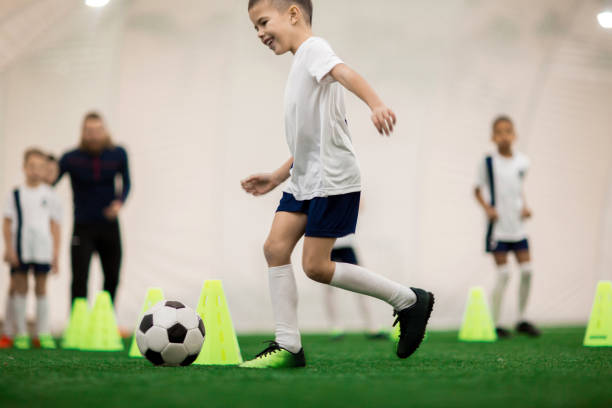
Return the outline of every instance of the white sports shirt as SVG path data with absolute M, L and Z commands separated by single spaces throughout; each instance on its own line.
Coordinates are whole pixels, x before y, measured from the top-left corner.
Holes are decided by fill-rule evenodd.
M 517 242 L 527 238 L 527 235 L 521 215 L 524 206 L 523 191 L 523 182 L 529 167 L 529 160 L 526 155 L 516 151 L 511 158 L 505 157 L 497 153 L 492 154 L 493 176 L 495 192 L 495 207 L 499 217 L 494 225 L 492 238 L 494 241 Z M 490 192 L 489 177 L 484 157 L 478 167 L 477 185 L 483 194 L 486 202 L 490 204 Z
M 337 65 L 342 63 L 326 41 L 317 37 L 310 37 L 296 51 L 286 87 L 284 104 L 286 137 L 290 151 L 294 159 L 291 175 L 284 191 L 293 194 L 298 201 L 321 197 L 344 194 L 361 190 L 361 180 L 359 167 L 353 147 L 346 118 L 343 88 L 329 73 Z
M 13 190 L 8 196 L 3 215 L 11 221 L 14 247 L 20 257 L 21 263 L 51 264 L 53 254 L 53 243 L 50 226 L 50 220 L 60 223 L 62 214 L 61 205 L 53 189 L 47 185 L 42 184 L 34 188 L 23 186 L 18 187 L 19 195 L 19 206 L 17 206 Z M 18 244 L 18 234 L 21 238 Z

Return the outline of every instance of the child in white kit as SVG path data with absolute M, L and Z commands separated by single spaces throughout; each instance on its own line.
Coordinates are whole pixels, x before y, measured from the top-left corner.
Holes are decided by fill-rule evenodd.
M 311 0 L 249 0 L 248 11 L 260 41 L 278 56 L 290 52 L 295 55 L 285 91 L 285 133 L 291 157 L 275 172 L 253 175 L 241 182 L 245 191 L 256 196 L 266 194 L 288 179 L 263 250 L 268 266 L 269 285 L 275 322 L 275 340 L 253 359 L 242 364 L 246 368 L 304 367 L 306 362 L 297 320 L 298 295 L 291 260 L 291 254 L 297 242 L 304 236 L 303 267 L 305 274 L 314 281 L 384 300 L 394 309 L 401 330 L 395 354 L 401 358 L 408 358 L 421 344 L 434 302 L 433 294 L 425 290 L 407 287 L 357 265 L 331 261 L 331 252 L 337 238 L 354 233 L 356 228 L 361 190 L 361 177 L 346 118 L 344 100 L 345 88 L 363 100 L 372 111 L 371 120 L 380 134 L 390 135 L 396 122 L 395 113 L 385 105 L 367 81 L 343 62 L 324 39 L 313 36 L 311 27 L 313 7 Z
M 11 310 L 16 330 L 13 346 L 20 349 L 29 349 L 31 344 L 26 325 L 26 297 L 28 289 L 28 273 L 33 272 L 35 279 L 35 285 L 37 320 L 36 336 L 33 345 L 52 350 L 56 345 L 50 333 L 48 320 L 47 277 L 49 272 L 57 273 L 60 236 L 61 206 L 53 189 L 44 182 L 48 167 L 48 156 L 38 149 L 28 149 L 24 157 L 24 165 L 25 183 L 12 191 L 7 198 L 3 214 L 3 235 L 5 244 L 4 261 L 10 266 L 11 278 L 11 285 L 14 295 L 11 299 Z

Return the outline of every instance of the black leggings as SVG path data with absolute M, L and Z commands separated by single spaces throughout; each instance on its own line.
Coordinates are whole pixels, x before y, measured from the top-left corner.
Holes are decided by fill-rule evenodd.
M 119 277 L 122 254 L 120 231 L 118 221 L 106 223 L 84 224 L 75 224 L 74 229 L 71 248 L 72 278 L 71 294 L 73 300 L 78 297 L 87 297 L 87 287 L 90 263 L 93 253 L 97 252 L 101 261 L 104 277 L 104 290 L 109 292 L 113 300 L 119 281 Z

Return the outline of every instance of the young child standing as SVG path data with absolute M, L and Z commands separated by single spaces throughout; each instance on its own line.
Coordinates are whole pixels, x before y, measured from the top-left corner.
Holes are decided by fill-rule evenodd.
M 15 189 L 8 197 L 4 212 L 3 231 L 5 246 L 4 260 L 10 265 L 11 285 L 14 295 L 12 299 L 12 314 L 16 328 L 14 347 L 27 350 L 31 345 L 26 326 L 26 298 L 28 287 L 28 272 L 33 271 L 35 278 L 35 286 L 37 323 L 35 344 L 41 348 L 52 349 L 56 347 L 49 330 L 48 317 L 48 300 L 46 294 L 46 281 L 48 272 L 57 273 L 60 236 L 61 207 L 58 199 L 51 187 L 44 183 L 48 164 L 47 156 L 39 149 L 30 149 L 25 152 L 24 161 L 25 184 Z
M 242 367 L 261 368 L 300 367 L 306 364 L 297 321 L 298 295 L 290 256 L 298 240 L 304 235 L 303 268 L 308 277 L 318 282 L 378 298 L 390 304 L 395 311 L 400 327 L 397 355 L 401 358 L 409 357 L 421 344 L 434 301 L 433 294 L 423 290 L 406 287 L 356 265 L 331 261 L 331 252 L 336 239 L 355 232 L 361 191 L 360 173 L 346 120 L 343 92 L 343 86 L 363 100 L 372 109 L 372 121 L 380 134 L 390 135 L 396 122 L 395 115 L 361 76 L 343 63 L 324 39 L 313 36 L 311 27 L 313 7 L 310 0 L 250 0 L 248 5 L 249 15 L 260 40 L 278 56 L 290 52 L 295 55 L 285 91 L 285 131 L 291 157 L 273 173 L 253 175 L 241 182 L 245 191 L 256 196 L 266 194 L 289 178 L 264 247 L 264 252 L 269 268 L 269 285 L 275 323 L 275 340 L 252 360 L 243 363 Z
M 486 251 L 492 253 L 497 269 L 497 277 L 492 296 L 492 310 L 498 336 L 502 338 L 511 338 L 511 332 L 498 324 L 503 296 L 509 280 L 510 270 L 508 263 L 508 253 L 513 252 L 518 262 L 521 273 L 519 291 L 519 313 L 516 328 L 518 333 L 534 337 L 539 336 L 540 332 L 534 325 L 525 320 L 525 312 L 531 285 L 532 268 L 530 262 L 531 258 L 528 240 L 523 221 L 531 217 L 531 212 L 526 203 L 523 188 L 523 183 L 529 167 L 529 159 L 523 154 L 512 149 L 516 138 L 513 121 L 508 116 L 500 116 L 494 120 L 492 138 L 497 148 L 497 152 L 486 157 L 478 166 L 478 177 L 475 194 L 477 200 L 484 210 L 489 221 L 486 237 Z M 482 195 L 484 189 L 489 202 Z

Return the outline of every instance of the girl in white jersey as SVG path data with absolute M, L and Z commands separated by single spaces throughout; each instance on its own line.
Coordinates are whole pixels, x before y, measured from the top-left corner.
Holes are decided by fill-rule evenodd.
M 297 290 L 290 256 L 298 240 L 304 235 L 303 269 L 307 276 L 315 281 L 378 298 L 390 304 L 397 314 L 401 333 L 397 347 L 397 355 L 404 359 L 416 351 L 422 341 L 434 301 L 433 295 L 427 291 L 406 287 L 356 265 L 332 261 L 330 255 L 335 239 L 355 232 L 361 188 L 359 168 L 347 124 L 343 97 L 344 87 L 362 99 L 372 109 L 372 121 L 380 134 L 390 135 L 396 122 L 395 115 L 361 76 L 344 64 L 326 41 L 311 34 L 312 4 L 310 0 L 250 0 L 248 10 L 259 39 L 277 55 L 293 52 L 294 58 L 285 92 L 285 131 L 291 157 L 274 173 L 254 175 L 242 181 L 242 186 L 248 193 L 258 196 L 269 192 L 288 179 L 268 237 L 263 249 L 269 268 L 269 284 L 276 328 L 274 341 L 256 357 L 241 366 L 251 368 L 297 367 L 306 365 L 297 320 Z
M 486 237 L 486 251 L 492 253 L 497 267 L 497 276 L 492 298 L 493 319 L 497 325 L 496 332 L 501 339 L 511 337 L 510 331 L 500 326 L 499 321 L 502 300 L 509 278 L 508 252 L 513 252 L 519 264 L 521 275 L 519 294 L 519 313 L 516 331 L 536 338 L 540 331 L 532 324 L 525 320 L 525 311 L 530 290 L 532 270 L 530 262 L 531 254 L 523 221 L 531 217 L 531 212 L 525 203 L 523 187 L 523 182 L 529 167 L 529 160 L 524 154 L 514 151 L 512 147 L 516 137 L 512 120 L 506 116 L 500 116 L 494 120 L 492 140 L 497 146 L 497 152 L 481 161 L 478 167 L 477 185 L 475 191 L 476 198 L 484 210 L 489 221 Z M 489 200 L 483 197 L 484 192 Z
M 28 287 L 28 273 L 33 271 L 35 278 L 35 285 L 37 320 L 36 337 L 33 342 L 36 346 L 48 349 L 56 348 L 55 343 L 50 334 L 48 320 L 48 301 L 46 293 L 47 274 L 51 271 L 57 274 L 61 212 L 59 201 L 51 187 L 44 183 L 44 178 L 47 172 L 48 156 L 38 149 L 29 149 L 25 154 L 24 162 L 25 184 L 15 189 L 7 198 L 3 214 L 3 233 L 5 245 L 4 260 L 11 267 L 11 287 L 13 295 L 10 299 L 10 311 L 16 330 L 14 342 L 8 332 L 0 341 L 0 349 L 13 345 L 20 349 L 30 348 L 31 344 L 26 328 L 26 298 Z M 7 329 L 12 329 L 10 324 Z

